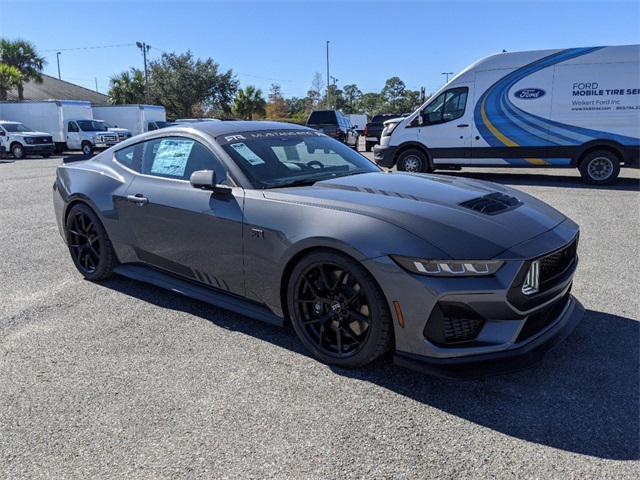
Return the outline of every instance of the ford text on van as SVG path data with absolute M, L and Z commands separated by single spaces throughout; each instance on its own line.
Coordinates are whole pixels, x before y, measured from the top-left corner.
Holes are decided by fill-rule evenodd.
M 577 167 L 585 181 L 596 184 L 609 183 L 617 177 L 621 166 L 638 168 L 640 161 L 640 45 L 580 48 L 496 54 L 480 60 L 465 69 L 407 118 L 387 121 L 380 144 L 374 148 L 374 158 L 379 165 L 390 168 L 395 164 L 399 170 L 422 172 L 463 166 L 538 167 Z

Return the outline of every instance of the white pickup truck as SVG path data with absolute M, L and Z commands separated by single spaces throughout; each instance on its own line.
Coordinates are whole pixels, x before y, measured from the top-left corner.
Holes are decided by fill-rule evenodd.
M 6 153 L 11 153 L 15 159 L 20 159 L 24 158 L 28 155 L 34 154 L 47 158 L 54 152 L 54 145 L 52 136 L 46 133 L 33 130 L 21 123 L 12 121 L 0 120 L 0 157 Z

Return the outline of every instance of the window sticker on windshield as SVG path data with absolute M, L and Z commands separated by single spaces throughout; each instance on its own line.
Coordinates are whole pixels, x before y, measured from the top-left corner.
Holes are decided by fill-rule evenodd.
M 265 164 L 265 161 L 256 155 L 246 144 L 242 143 L 234 143 L 229 145 L 240 155 L 252 165 L 258 165 Z
M 157 147 L 151 169 L 151 173 L 156 174 L 174 176 L 179 177 L 183 176 L 186 168 L 186 164 L 194 144 L 193 140 L 167 139 L 163 139 Z

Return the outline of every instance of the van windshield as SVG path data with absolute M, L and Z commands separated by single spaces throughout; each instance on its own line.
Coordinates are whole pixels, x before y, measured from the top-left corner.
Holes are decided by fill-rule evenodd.
M 24 132 L 28 132 L 33 131 L 24 125 L 25 124 L 19 123 L 3 123 L 2 126 L 6 131 L 11 133 Z
M 107 126 L 104 122 L 92 120 L 80 120 L 76 122 L 82 131 L 90 132 L 103 131 L 107 131 Z

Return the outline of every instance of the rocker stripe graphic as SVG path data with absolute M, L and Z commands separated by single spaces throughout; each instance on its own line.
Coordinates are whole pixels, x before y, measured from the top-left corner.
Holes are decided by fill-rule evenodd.
M 608 132 L 589 129 L 561 123 L 526 112 L 512 103 L 509 94 L 513 86 L 519 81 L 536 72 L 564 61 L 594 52 L 605 47 L 589 47 L 564 50 L 550 55 L 519 68 L 498 80 L 485 91 L 476 104 L 474 116 L 477 127 L 484 140 L 492 147 L 567 146 L 576 146 L 594 139 L 606 139 L 616 141 L 625 145 L 640 145 L 640 139 L 629 137 Z M 525 158 L 526 163 L 536 165 L 557 164 L 553 159 Z M 505 159 L 510 163 L 521 163 L 520 159 Z

